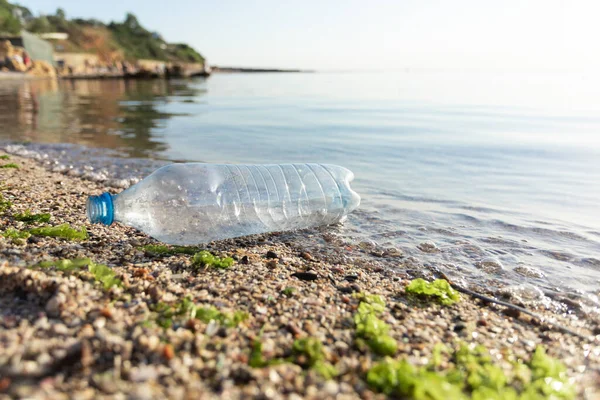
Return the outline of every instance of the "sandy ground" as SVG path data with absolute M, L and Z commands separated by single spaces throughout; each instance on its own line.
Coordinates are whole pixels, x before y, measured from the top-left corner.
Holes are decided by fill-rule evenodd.
M 21 166 L 17 169 L 0 169 L 1 194 L 14 205 L 2 215 L 0 230 L 26 227 L 12 216 L 27 209 L 53 214 L 49 226 L 65 223 L 88 228 L 89 240 L 79 241 L 33 236 L 20 242 L 0 237 L 0 398 L 173 398 L 372 398 L 384 397 L 369 390 L 364 374 L 380 358 L 356 345 L 353 319 L 358 303 L 354 293 L 380 294 L 386 299 L 386 308 L 381 317 L 390 327 L 390 334 L 400 344 L 395 358 L 406 358 L 416 366 L 428 363 L 435 343 L 455 344 L 460 341 L 482 344 L 499 360 L 508 353 L 527 359 L 537 344 L 546 344 L 549 354 L 564 361 L 581 398 L 597 398 L 600 351 L 598 343 L 558 332 L 526 316 L 463 295 L 461 302 L 449 307 L 413 299 L 404 293 L 408 281 L 416 276 L 433 277 L 430 271 L 413 270 L 398 250 L 345 244 L 333 227 L 315 231 L 248 237 L 204 246 L 214 254 L 233 257 L 237 262 L 227 270 L 192 267 L 189 255 L 160 256 L 150 254 L 139 247 L 156 242 L 144 234 L 118 224 L 108 227 L 88 224 L 85 217 L 85 198 L 90 194 L 98 194 L 111 188 L 62 174 L 48 172 L 34 161 L 13 156 L 9 161 Z M 294 362 L 254 369 L 248 365 L 253 342 L 260 338 L 264 359 L 289 357 L 295 338 L 314 337 L 324 344 L 325 359 L 339 371 L 338 377 L 328 380 Z M 166 329 L 158 325 L 159 304 L 177 304 L 187 297 L 199 306 L 212 306 L 223 312 L 245 311 L 250 317 L 233 328 L 220 323 L 173 318 L 173 325 Z M 69 259 L 87 257 L 111 267 L 123 285 L 106 290 L 86 270 L 65 272 L 50 268 L 29 268 L 45 260 Z M 573 313 L 557 317 L 560 322 L 585 335 L 599 334 L 598 320 Z

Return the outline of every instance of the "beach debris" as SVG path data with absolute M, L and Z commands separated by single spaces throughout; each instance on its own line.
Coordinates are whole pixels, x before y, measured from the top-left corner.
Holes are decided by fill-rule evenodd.
M 359 206 L 360 196 L 349 186 L 354 177 L 352 172 L 340 166 L 320 164 L 242 165 L 195 163 L 174 163 L 160 168 L 136 184 L 118 194 L 104 193 L 98 196 L 90 196 L 87 201 L 87 215 L 90 222 L 110 226 L 116 221 L 132 226 L 144 227 L 145 233 L 168 244 L 189 245 L 262 233 L 309 228 L 338 223 Z M 218 204 L 222 212 L 215 214 L 211 204 Z M 272 250 L 267 258 L 278 258 Z M 265 220 L 263 215 L 279 215 Z M 272 197 L 280 192 L 288 195 Z M 299 208 L 293 204 L 303 204 Z M 243 210 L 256 210 L 252 213 Z M 151 193 L 152 203 L 148 200 Z
M 458 292 L 454 290 L 447 280 L 443 279 L 437 279 L 430 283 L 419 277 L 418 279 L 412 280 L 405 289 L 406 293 L 421 297 L 432 298 L 441 304 L 448 306 L 453 304 L 460 300 L 460 296 Z

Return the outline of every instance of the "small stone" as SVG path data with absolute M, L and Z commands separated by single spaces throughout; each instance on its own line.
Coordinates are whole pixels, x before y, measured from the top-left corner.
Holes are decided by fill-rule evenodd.
M 267 268 L 272 269 L 273 269 L 277 268 L 278 262 L 275 260 L 268 260 L 266 264 Z
M 160 343 L 160 339 L 156 336 L 149 336 L 147 339 L 147 346 L 149 350 L 155 350 Z
M 241 259 L 239 263 L 240 264 L 244 265 L 248 265 L 249 263 L 249 259 L 247 255 L 244 255 Z
M 168 360 L 169 360 L 173 359 L 175 355 L 173 347 L 171 344 L 166 344 L 163 348 L 163 356 Z
M 268 311 L 268 309 L 266 307 L 262 306 L 257 306 L 255 309 L 256 313 L 263 315 L 266 315 Z
M 352 293 L 359 292 L 361 291 L 359 286 L 354 284 L 352 285 L 344 286 L 340 286 L 336 288 L 342 293 L 348 294 Z
M 482 270 L 487 273 L 492 274 L 497 273 L 503 270 L 504 269 L 501 263 L 497 260 L 493 258 L 486 258 L 477 262 L 475 265 L 477 268 Z
M 161 300 L 162 296 L 162 292 L 158 286 L 159 285 L 153 285 L 149 287 L 147 291 L 148 295 L 152 298 L 153 301 L 157 302 Z
M 485 319 L 481 319 L 477 321 L 477 325 L 480 326 L 486 327 L 488 324 L 486 320 Z
M 205 335 L 209 336 L 209 337 L 213 336 L 217 333 L 219 329 L 219 325 L 216 321 L 212 320 L 208 323 L 208 324 L 205 331 Z
M 273 251 L 268 251 L 266 255 L 266 258 L 269 259 L 277 259 L 280 257 Z
M 328 380 L 325 384 L 323 388 L 326 393 L 332 396 L 335 396 L 339 391 L 339 387 L 338 383 L 332 380 Z
M 52 325 L 52 332 L 57 335 L 65 335 L 68 333 L 68 329 L 66 325 L 61 323 L 57 324 Z
M 111 309 L 107 307 L 100 309 L 100 314 L 104 317 L 108 319 L 112 319 L 113 315 Z
M 359 279 L 358 275 L 346 275 L 345 277 L 344 275 L 344 280 L 345 280 L 352 283 Z
M 62 305 L 68 300 L 65 294 L 58 291 L 55 295 L 50 298 L 46 304 L 45 309 L 49 316 L 54 317 L 59 317 Z
M 453 327 L 454 332 L 460 332 L 466 329 L 467 327 L 466 323 L 460 322 L 456 324 L 455 323 L 454 329 Z
M 91 337 L 95 335 L 92 325 L 88 324 L 87 324 L 83 326 L 78 336 L 82 338 Z
M 94 328 L 99 329 L 101 329 L 105 327 L 106 323 L 106 318 L 102 317 L 100 317 L 94 321 L 93 324 Z
M 391 247 L 384 249 L 384 257 L 402 257 L 404 256 L 403 252 L 399 249 L 394 247 Z
M 314 273 L 308 272 L 297 272 L 291 275 L 291 276 L 295 277 L 301 280 L 308 281 L 313 281 L 318 279 L 318 275 Z
M 314 259 L 314 258 L 310 253 L 305 251 L 300 254 L 301 258 L 302 258 L 309 261 L 313 261 Z
M 436 244 L 434 242 L 430 241 L 426 241 L 421 243 L 416 247 L 423 252 L 428 253 L 433 253 L 438 252 L 440 251 Z

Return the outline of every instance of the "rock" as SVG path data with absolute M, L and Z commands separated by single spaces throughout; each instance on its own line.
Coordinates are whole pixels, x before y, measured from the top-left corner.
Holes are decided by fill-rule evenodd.
M 52 333 L 56 335 L 65 335 L 68 333 L 68 329 L 66 325 L 61 323 L 56 324 L 52 325 Z
M 359 277 L 357 276 L 359 275 L 346 275 L 345 277 L 344 275 L 344 280 L 345 280 L 352 283 L 357 281 Z
M 361 290 L 359 286 L 354 284 L 346 286 L 340 286 L 336 288 L 342 293 L 350 294 L 351 293 L 360 292 Z
M 158 286 L 159 285 L 151 285 L 147 290 L 148 295 L 151 297 L 154 302 L 157 302 L 161 300 L 162 296 L 162 292 Z
M 308 252 L 305 251 L 300 254 L 300 257 L 304 259 L 309 261 L 313 261 L 314 259 L 312 255 Z
M 239 264 L 246 265 L 250 264 L 249 263 L 249 259 L 247 255 L 244 255 L 239 262 Z
M 501 263 L 497 260 L 493 258 L 486 258 L 478 262 L 474 265 L 479 269 L 480 269 L 485 272 L 490 274 L 494 274 L 499 272 L 503 270 L 504 268 Z
M 268 251 L 266 255 L 266 258 L 269 259 L 277 259 L 280 257 L 273 251 Z
M 318 275 L 314 273 L 308 272 L 297 272 L 290 275 L 304 281 L 313 281 L 318 279 Z
M 54 317 L 59 317 L 61 310 L 62 306 L 66 303 L 67 297 L 64 293 L 58 292 L 50 298 L 46 304 L 45 309 L 49 316 Z
M 430 241 L 426 241 L 421 243 L 416 247 L 423 252 L 428 253 L 432 253 L 439 252 L 440 250 L 434 242 Z

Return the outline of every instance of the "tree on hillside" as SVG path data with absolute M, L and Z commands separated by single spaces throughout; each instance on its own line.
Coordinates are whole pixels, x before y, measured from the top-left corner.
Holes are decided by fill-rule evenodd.
M 55 16 L 60 20 L 66 21 L 66 14 L 64 10 L 65 9 L 59 8 L 56 11 Z

